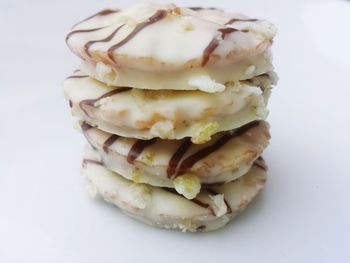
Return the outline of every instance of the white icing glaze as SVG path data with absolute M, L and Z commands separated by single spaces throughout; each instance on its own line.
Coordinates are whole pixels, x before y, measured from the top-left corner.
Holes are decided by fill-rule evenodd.
M 90 78 L 73 78 L 82 74 L 79 70 L 73 76 L 66 79 L 63 84 L 66 97 L 72 104 L 72 114 L 77 117 L 99 127 L 101 129 L 121 136 L 148 139 L 155 137 L 166 139 L 179 139 L 185 137 L 192 137 L 194 142 L 203 142 L 210 138 L 211 133 L 202 141 L 198 138 L 208 125 L 215 126 L 214 132 L 233 129 L 256 119 L 265 119 L 267 115 L 265 96 L 258 87 L 263 82 L 256 80 L 253 87 L 241 82 L 228 83 L 224 92 L 211 94 L 198 91 L 144 91 L 136 89 L 99 100 L 95 103 L 95 107 L 87 107 L 87 113 L 82 110 L 80 102 L 89 99 L 96 99 L 102 95 L 115 89 Z M 269 77 L 261 77 L 264 81 L 265 94 L 271 87 L 269 83 Z
M 150 146 L 144 149 L 133 163 L 127 162 L 127 157 L 130 150 L 137 141 L 136 139 L 119 137 L 115 142 L 106 149 L 103 148 L 104 144 L 111 135 L 96 128 L 91 128 L 84 132 L 85 136 L 92 147 L 96 149 L 95 154 L 104 164 L 107 168 L 134 182 L 150 184 L 149 185 L 174 188 L 179 192 L 189 198 L 195 197 L 200 187 L 196 184 L 196 180 L 190 180 L 181 185 L 176 185 L 176 180 L 173 175 L 169 177 L 167 171 L 170 160 L 184 140 L 158 140 Z M 268 144 L 270 138 L 267 123 L 262 123 L 258 126 L 250 129 L 240 136 L 232 139 L 217 150 L 206 157 L 201 159 L 197 162 L 185 172 L 185 176 L 194 176 L 198 178 L 198 182 L 202 184 L 212 184 L 232 181 L 247 173 L 252 164 L 261 154 Z M 195 153 L 219 140 L 225 134 L 218 134 L 213 136 L 212 140 L 205 144 L 198 145 L 192 144 L 188 150 L 182 155 L 179 163 Z
M 137 88 L 160 89 L 153 86 L 152 79 L 154 75 L 168 73 L 169 85 L 162 89 L 194 89 L 199 87 L 191 87 L 187 80 L 182 86 L 173 86 L 171 80 L 178 78 L 178 73 L 185 69 L 190 69 L 190 75 L 197 73 L 196 69 L 201 71 L 220 83 L 225 83 L 224 79 L 228 80 L 247 79 L 243 69 L 236 65 L 259 64 L 260 74 L 271 70 L 270 58 L 265 53 L 269 47 L 275 34 L 275 29 L 270 23 L 260 20 L 252 22 L 236 22 L 232 25 L 224 25 L 231 18 L 247 19 L 243 16 L 238 14 L 231 14 L 215 10 L 204 10 L 196 12 L 185 8 L 179 8 L 174 5 L 148 4 L 140 4 L 116 13 L 105 16 L 97 16 L 75 26 L 67 39 L 67 43 L 73 52 L 85 59 L 85 69 L 89 65 L 89 74 L 95 75 L 92 69 L 96 63 L 103 62 L 114 71 L 112 80 L 96 74 L 99 79 L 109 84 L 118 85 L 125 85 L 129 79 L 132 83 L 133 71 L 137 75 L 142 74 L 146 82 L 143 86 L 136 85 L 129 85 Z M 112 50 L 109 57 L 108 51 L 111 47 L 125 39 L 137 26 L 146 21 L 159 10 L 166 10 L 167 14 L 164 18 L 143 28 L 134 35 L 132 39 L 116 49 Z M 203 71 L 202 63 L 204 51 L 213 39 L 220 36 L 218 29 L 236 27 L 238 31 L 227 34 L 212 53 L 208 62 Z M 89 47 L 89 57 L 84 46 L 90 41 L 103 40 L 120 27 L 119 31 L 107 42 L 96 42 Z M 225 77 L 218 78 L 218 73 L 225 67 L 227 72 Z M 102 28 L 88 32 L 76 32 L 82 30 L 88 30 Z
M 92 163 L 86 163 L 81 170 L 84 177 L 85 177 L 90 188 L 94 188 L 99 195 L 106 201 L 118 207 L 127 214 L 145 223 L 155 226 L 170 229 L 176 229 L 193 232 L 200 231 L 211 231 L 223 227 L 257 195 L 264 185 L 266 180 L 266 172 L 258 167 L 254 165 L 249 172 L 237 180 L 218 187 L 212 187 L 220 196 L 226 200 L 228 207 L 224 208 L 224 202 L 220 202 L 219 197 L 214 198 L 204 189 L 196 198 L 202 203 L 214 208 L 209 209 L 201 206 L 196 203 L 176 194 L 166 191 L 159 187 L 155 187 L 142 184 L 137 184 L 125 179 L 117 174 L 110 171 L 103 166 Z M 215 211 L 220 212 L 215 215 Z

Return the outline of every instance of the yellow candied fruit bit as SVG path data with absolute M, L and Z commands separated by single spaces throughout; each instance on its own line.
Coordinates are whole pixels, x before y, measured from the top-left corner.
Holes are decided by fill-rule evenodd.
M 136 168 L 133 169 L 132 174 L 132 181 L 136 183 L 139 183 L 141 178 L 141 174 L 140 169 L 136 167 Z
M 190 23 L 188 22 L 184 24 L 183 23 L 182 27 L 184 31 L 188 32 L 189 31 L 193 31 L 193 25 Z
M 147 207 L 151 199 L 151 196 L 152 192 L 151 188 L 144 184 L 139 184 L 135 183 L 131 185 L 130 185 L 128 190 L 132 193 L 133 198 L 130 200 L 131 204 L 137 208 L 138 209 L 143 209 Z
M 151 152 L 148 152 L 147 154 L 142 157 L 142 161 L 145 163 L 150 165 L 150 163 L 151 165 L 154 159 L 154 156 L 155 154 Z
M 177 192 L 183 195 L 187 198 L 189 199 L 193 199 L 200 191 L 201 186 L 199 178 L 195 175 L 187 173 L 187 174 L 182 175 L 177 177 L 174 181 L 174 185 Z
M 182 11 L 181 13 L 181 8 L 177 7 L 175 7 L 175 8 L 171 10 L 173 14 L 177 15 L 181 15 Z
M 192 137 L 191 141 L 195 144 L 202 144 L 210 140 L 212 135 L 218 130 L 219 126 L 220 125 L 216 122 L 212 122 L 201 125 L 198 129 L 198 131 L 196 135 Z

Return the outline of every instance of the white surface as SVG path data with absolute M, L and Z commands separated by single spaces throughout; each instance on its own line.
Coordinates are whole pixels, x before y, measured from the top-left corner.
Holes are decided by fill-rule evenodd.
M 193 260 L 200 262 L 248 262 L 349 262 L 350 224 L 349 196 L 350 174 L 348 165 L 350 144 L 349 128 L 350 112 L 349 108 L 350 90 L 348 76 L 350 68 L 349 38 L 350 18 L 350 2 L 346 1 L 222 1 L 180 1 L 184 4 L 219 6 L 234 10 L 240 10 L 254 17 L 268 18 L 278 26 L 279 33 L 274 46 L 275 64 L 281 79 L 271 98 L 269 120 L 272 126 L 272 142 L 265 155 L 270 168 L 269 181 L 262 195 L 229 226 L 220 231 L 206 234 L 188 234 L 151 228 L 122 215 L 118 210 L 101 202 L 90 200 L 83 190 L 79 169 L 84 138 L 73 129 L 67 103 L 63 100 L 60 83 L 78 64 L 78 59 L 65 48 L 64 33 L 78 20 L 104 7 L 113 5 L 112 1 L 49 1 L 1 0 L 0 5 L 0 93 L 1 97 L 0 160 L 0 262 L 23 262 L 27 263 L 68 262 L 189 262 Z M 128 1 L 119 1 L 126 5 Z

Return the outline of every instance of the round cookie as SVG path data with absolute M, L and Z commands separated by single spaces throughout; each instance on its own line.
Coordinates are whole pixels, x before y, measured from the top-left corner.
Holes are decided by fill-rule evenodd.
M 97 155 L 107 168 L 134 182 L 172 188 L 189 199 L 194 198 L 199 192 L 202 184 L 210 185 L 232 181 L 247 173 L 253 163 L 268 145 L 270 136 L 267 122 L 256 121 L 229 132 L 215 134 L 210 142 L 200 145 L 191 143 L 188 138 L 181 140 L 162 140 L 158 139 L 146 140 L 140 140 L 122 137 L 104 132 L 85 123 L 81 126 L 84 134 L 90 144 L 95 150 Z
M 168 188 L 164 188 L 151 186 L 145 184 L 135 183 L 105 168 L 95 157 L 88 152 L 86 158 L 83 162 L 82 173 L 86 179 L 88 191 L 94 196 L 99 195 L 107 202 L 119 207 L 123 212 L 147 224 L 163 228 L 194 232 L 199 231 L 211 231 L 222 227 L 228 223 L 237 213 L 243 210 L 259 192 L 266 182 L 266 165 L 262 159 L 256 160 L 248 173 L 236 180 L 219 186 L 212 186 L 201 190 L 200 194 L 193 200 L 189 200 L 180 195 Z
M 154 4 L 147 3 L 136 5 L 124 10 L 104 10 L 74 26 L 65 39 L 70 49 L 82 59 L 82 69 L 91 76 L 109 85 L 118 86 L 127 86 L 143 89 L 200 90 L 208 92 L 216 92 L 223 91 L 225 87 L 223 84 L 229 81 L 249 79 L 272 70 L 270 48 L 276 30 L 274 26 L 266 21 L 247 17 L 240 14 L 228 13 L 218 10 L 210 10 L 181 8 L 174 5 Z
M 105 131 L 122 136 L 148 140 L 157 137 L 164 139 L 180 139 L 186 137 L 191 137 L 194 143 L 203 143 L 209 140 L 211 135 L 217 132 L 233 129 L 252 121 L 265 119 L 268 113 L 266 106 L 271 87 L 274 83 L 273 73 L 260 75 L 248 81 L 237 81 L 227 83 L 224 91 L 212 94 L 200 91 L 173 91 L 167 90 L 157 91 L 134 89 L 126 87 L 110 87 L 85 75 L 80 71 L 76 71 L 73 75 L 67 78 L 63 83 L 65 95 L 71 106 L 73 115 Z

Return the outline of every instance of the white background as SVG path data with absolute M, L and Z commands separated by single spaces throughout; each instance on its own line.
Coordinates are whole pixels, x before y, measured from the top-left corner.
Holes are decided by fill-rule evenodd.
M 97 262 L 303 262 L 350 262 L 350 174 L 349 169 L 350 157 L 350 82 L 350 1 L 274 1 L 270 0 L 190 1 L 178 1 L 181 5 L 202 6 L 217 6 L 226 10 L 241 11 L 253 17 L 268 18 L 280 28 L 274 47 L 275 67 L 281 79 L 270 100 L 272 142 L 265 155 L 270 168 L 269 181 L 263 193 L 232 223 L 222 230 L 206 234 L 190 234 L 151 228 L 126 217 L 118 210 L 100 201 L 91 200 L 84 192 L 79 171 L 84 138 L 73 129 L 68 103 L 64 101 L 60 84 L 79 64 L 78 59 L 69 51 L 64 42 L 64 36 L 74 23 L 106 7 L 123 7 L 134 1 L 81 0 L 59 1 L 0 0 L 0 244 L 0 263 Z

